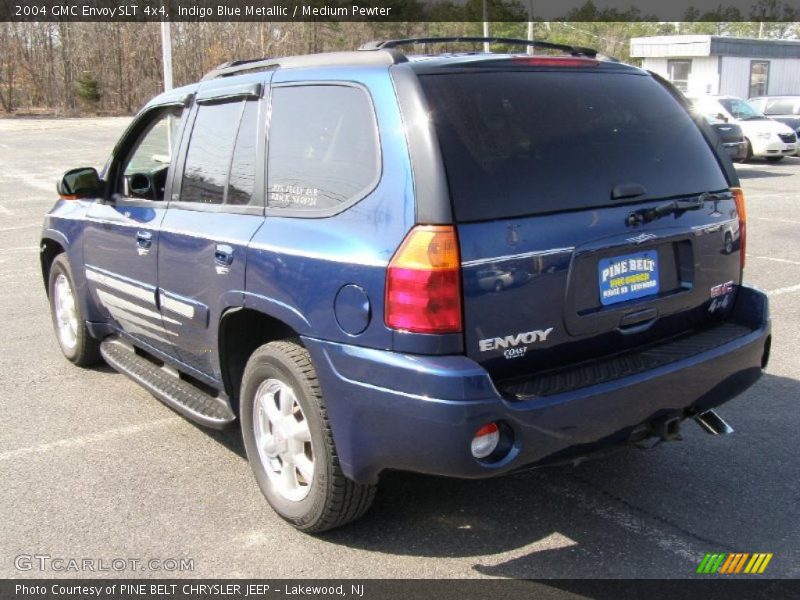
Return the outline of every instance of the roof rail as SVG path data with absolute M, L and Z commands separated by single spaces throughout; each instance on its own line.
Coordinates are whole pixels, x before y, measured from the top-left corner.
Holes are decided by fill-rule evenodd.
M 275 58 L 264 58 L 232 61 L 224 63 L 208 72 L 200 81 L 203 81 L 240 74 L 280 68 L 339 66 L 367 66 L 372 65 L 387 66 L 407 61 L 405 55 L 398 50 L 375 48 L 382 51 L 373 53 L 355 52 L 333 52 Z
M 203 76 L 201 81 L 204 81 L 241 73 L 247 71 L 258 71 L 276 68 L 280 65 L 277 59 L 261 58 L 257 59 L 236 60 L 223 63 L 214 68 Z
M 574 56 L 583 56 L 595 59 L 598 53 L 595 49 L 548 42 L 513 38 L 491 37 L 458 36 L 454 37 L 429 37 L 374 41 L 368 42 L 361 46 L 360 50 L 367 51 L 395 49 L 399 46 L 418 44 L 439 43 L 468 42 L 493 43 L 515 45 L 537 48 L 559 50 Z

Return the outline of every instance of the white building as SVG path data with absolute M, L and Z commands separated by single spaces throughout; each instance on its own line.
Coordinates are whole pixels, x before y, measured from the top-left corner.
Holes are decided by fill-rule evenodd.
M 673 82 L 678 88 L 690 95 L 718 94 L 747 98 L 764 95 L 800 95 L 800 41 L 739 38 L 704 35 L 678 35 L 632 38 L 631 43 L 631 58 L 642 58 L 642 67 L 658 74 Z

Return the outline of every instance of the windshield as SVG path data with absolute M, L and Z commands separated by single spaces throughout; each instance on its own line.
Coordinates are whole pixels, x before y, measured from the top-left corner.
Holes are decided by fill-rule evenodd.
M 762 113 L 750 105 L 739 99 L 723 98 L 725 99 L 719 99 L 719 103 L 737 120 L 750 120 L 762 118 L 765 118 Z

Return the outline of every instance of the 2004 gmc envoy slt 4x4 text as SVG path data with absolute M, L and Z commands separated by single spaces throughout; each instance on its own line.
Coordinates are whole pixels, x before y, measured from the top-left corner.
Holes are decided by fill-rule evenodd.
M 357 51 L 226 63 L 193 84 L 159 95 L 143 108 L 118 143 L 101 174 L 89 167 L 69 170 L 58 185 L 60 198 L 46 217 L 41 242 L 41 262 L 59 345 L 69 361 L 85 367 L 103 359 L 189 419 L 216 429 L 239 423 L 255 478 L 274 511 L 302 531 L 318 532 L 348 523 L 369 509 L 382 470 L 394 469 L 465 478 L 489 477 L 532 466 L 570 462 L 644 440 L 675 439 L 682 420 L 693 418 L 713 434 L 730 430 L 713 409 L 747 389 L 759 378 L 769 358 L 770 325 L 766 295 L 742 285 L 745 251 L 745 202 L 733 167 L 716 135 L 666 80 L 583 48 L 517 40 L 500 42 L 538 47 L 543 53 L 406 55 L 399 48 L 421 42 L 476 42 L 480 37 L 374 41 Z

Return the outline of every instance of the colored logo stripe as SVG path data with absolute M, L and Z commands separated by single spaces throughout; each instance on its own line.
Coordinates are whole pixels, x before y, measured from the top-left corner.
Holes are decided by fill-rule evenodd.
M 767 566 L 773 557 L 773 553 L 707 553 L 702 560 L 697 569 L 697 574 L 736 574 L 740 573 L 751 574 L 760 574 L 764 572 Z
M 755 573 L 762 574 L 773 557 L 773 553 L 762 553 L 760 554 L 754 554 L 752 559 L 745 569 L 744 573 Z

